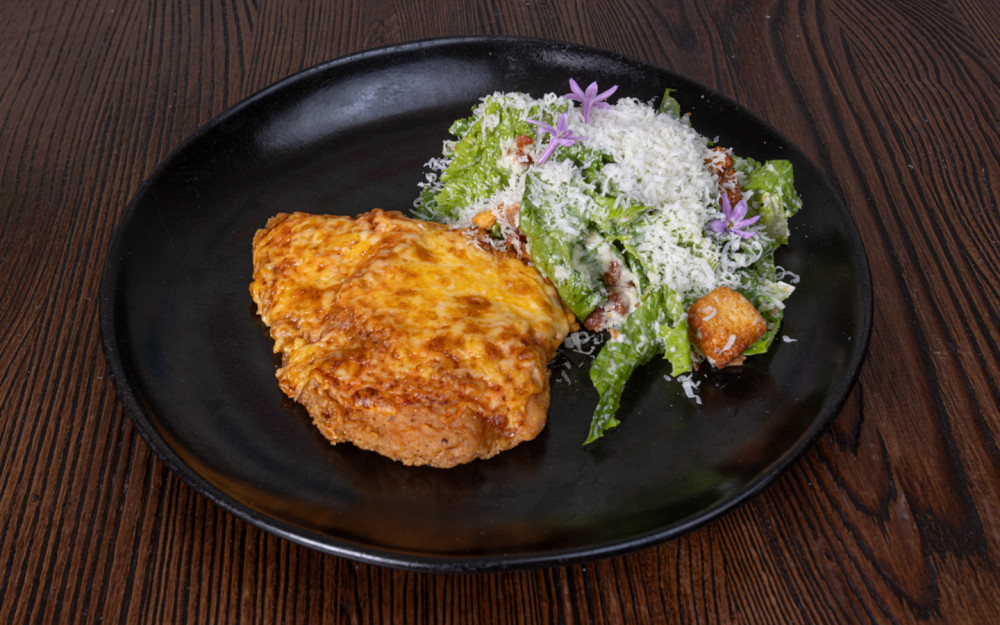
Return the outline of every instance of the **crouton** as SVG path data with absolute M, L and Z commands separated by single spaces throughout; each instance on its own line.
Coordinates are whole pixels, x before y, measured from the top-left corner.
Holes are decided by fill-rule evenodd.
M 484 231 L 488 231 L 493 227 L 497 220 L 495 214 L 489 210 L 484 210 L 473 216 L 472 221 L 474 225 L 475 225 Z
M 742 352 L 759 339 L 767 330 L 767 324 L 761 315 L 743 295 L 727 287 L 718 287 L 694 303 L 688 310 L 688 331 L 691 342 L 701 351 L 712 366 L 716 368 L 742 364 L 743 360 Z

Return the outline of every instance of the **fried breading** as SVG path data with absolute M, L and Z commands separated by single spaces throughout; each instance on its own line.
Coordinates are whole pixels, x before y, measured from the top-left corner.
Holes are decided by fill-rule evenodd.
M 532 268 L 514 256 L 483 247 L 461 233 L 439 224 L 415 220 L 377 209 L 356 218 L 298 213 L 276 215 L 254 236 L 252 295 L 283 359 L 277 375 L 282 391 L 305 406 L 317 427 L 334 444 L 347 441 L 407 464 L 447 467 L 491 456 L 535 437 L 544 428 L 549 400 L 548 361 L 575 323 L 553 287 Z
M 702 352 L 713 367 L 720 368 L 730 365 L 737 365 L 743 362 L 742 352 L 760 338 L 767 330 L 767 323 L 749 300 L 735 290 L 723 286 L 716 288 L 695 302 L 688 310 L 687 321 L 690 341 Z

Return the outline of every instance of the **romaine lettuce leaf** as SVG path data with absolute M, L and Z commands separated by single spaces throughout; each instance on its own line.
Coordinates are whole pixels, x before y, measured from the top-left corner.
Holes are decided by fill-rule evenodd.
M 477 106 L 473 115 L 453 123 L 450 130 L 457 138 L 444 156 L 451 158 L 448 166 L 440 175 L 440 184 L 433 188 L 425 188 L 419 197 L 416 212 L 418 216 L 447 222 L 456 220 L 461 210 L 491 196 L 508 185 L 512 172 L 501 164 L 504 147 L 515 143 L 517 135 L 535 136 L 538 128 L 524 120 L 531 118 L 549 121 L 554 113 L 540 110 L 538 104 L 526 110 L 511 103 L 502 93 L 487 98 Z
M 584 239 L 589 235 L 589 228 L 577 206 L 567 206 L 558 202 L 563 190 L 534 174 L 529 174 L 525 183 L 525 191 L 519 215 L 519 229 L 528 242 L 528 252 L 537 269 L 553 283 L 565 303 L 578 319 L 583 320 L 608 297 L 602 278 L 602 268 L 596 257 L 587 257 Z
M 748 203 L 754 213 L 761 216 L 760 223 L 768 235 L 779 244 L 783 245 L 787 243 L 789 234 L 788 219 L 801 208 L 802 202 L 794 187 L 793 165 L 787 160 L 772 160 L 764 163 L 749 174 L 743 189 L 755 192 Z
M 681 105 L 672 95 L 677 90 L 673 89 L 667 88 L 664 93 L 660 104 L 656 111 L 659 113 L 665 113 L 670 115 L 677 119 L 681 119 L 683 115 Z
M 605 343 L 593 362 L 590 372 L 591 379 L 599 394 L 599 400 L 592 419 L 586 444 L 596 441 L 608 430 L 619 425 L 616 415 L 626 383 L 635 369 L 651 360 L 657 353 L 665 353 L 666 346 L 680 348 L 673 352 L 666 353 L 673 366 L 674 376 L 690 370 L 690 346 L 687 342 L 687 337 L 683 306 L 679 296 L 666 286 L 662 286 L 647 293 L 638 306 L 625 320 L 618 330 L 618 337 Z
M 603 234 L 608 235 L 628 231 L 630 223 L 651 209 L 646 206 L 621 194 L 614 182 L 602 172 L 605 165 L 614 161 L 610 155 L 592 149 L 580 142 L 561 150 L 559 157 L 572 162 L 579 168 L 579 175 L 583 183 L 579 188 L 593 199 L 593 204 L 589 205 L 585 215 L 586 220 Z
M 743 351 L 743 355 L 748 356 L 764 353 L 769 349 L 780 328 L 784 310 L 778 309 L 770 311 L 764 311 L 760 313 L 767 323 L 768 329 L 758 340 Z

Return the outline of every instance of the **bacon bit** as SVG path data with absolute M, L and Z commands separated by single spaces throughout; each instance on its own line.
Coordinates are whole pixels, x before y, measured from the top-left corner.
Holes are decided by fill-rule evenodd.
M 607 270 L 602 278 L 605 284 L 610 287 L 618 286 L 621 279 L 622 264 L 616 260 L 612 260 L 609 265 Z
M 525 151 L 525 148 L 534 144 L 534 140 L 531 136 L 525 135 L 516 135 L 516 150 L 514 154 L 514 160 L 523 167 L 533 164 L 533 159 L 531 155 Z
M 526 261 L 530 261 L 530 257 L 527 253 L 525 246 L 526 242 L 526 237 L 518 230 L 510 232 L 505 238 L 505 241 L 509 248 L 520 258 Z
M 718 185 L 720 192 L 725 193 L 733 205 L 738 204 L 743 197 L 742 191 L 737 178 L 737 173 L 735 169 L 733 160 L 726 148 L 719 146 L 712 149 L 717 154 L 712 158 L 706 159 L 705 163 L 708 169 L 717 176 L 719 181 Z M 722 158 L 718 158 L 721 153 Z
M 584 327 L 592 331 L 599 331 L 609 327 L 614 318 L 619 318 L 627 312 L 627 303 L 624 293 L 622 289 L 617 289 L 610 292 L 607 300 L 599 307 L 590 313 L 584 321 Z
M 518 227 L 518 217 L 520 209 L 520 203 L 515 203 L 511 204 L 501 204 L 497 210 L 497 219 L 503 227 L 503 231 L 507 233 L 504 240 L 510 250 L 514 252 L 516 256 L 526 261 L 530 259 L 526 249 L 526 238 L 520 231 Z
M 504 222 L 511 227 L 516 227 L 517 218 L 520 210 L 520 203 L 514 203 L 512 204 L 500 204 L 500 214 Z
M 612 260 L 602 278 L 603 282 L 609 289 L 608 299 L 600 306 L 590 313 L 584 321 L 584 327 L 592 331 L 598 331 L 608 328 L 613 322 L 628 313 L 628 299 L 626 295 L 626 290 L 635 286 L 630 282 L 622 280 L 623 265 L 616 260 Z

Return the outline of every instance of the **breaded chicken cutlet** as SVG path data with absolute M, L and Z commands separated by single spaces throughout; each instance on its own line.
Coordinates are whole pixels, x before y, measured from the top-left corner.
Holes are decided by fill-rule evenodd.
M 437 223 L 415 220 L 377 209 L 354 218 L 297 213 L 276 215 L 254 236 L 252 296 L 283 360 L 276 377 L 283 392 L 304 406 L 323 435 L 334 444 L 346 441 L 409 465 L 453 466 L 493 455 L 535 437 L 545 426 L 549 397 L 548 361 L 576 323 L 553 288 L 536 270 L 515 257 L 483 246 L 457 231 Z

